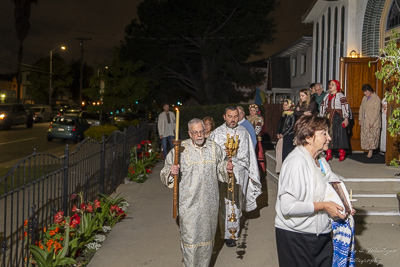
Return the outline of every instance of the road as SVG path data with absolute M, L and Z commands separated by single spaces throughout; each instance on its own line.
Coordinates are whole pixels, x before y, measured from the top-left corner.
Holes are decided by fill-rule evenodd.
M 0 130 L 0 164 L 3 163 L 18 159 L 20 159 L 33 153 L 35 147 L 37 152 L 43 152 L 54 149 L 58 148 L 62 149 L 66 144 L 73 145 L 73 141 L 64 141 L 60 139 L 55 139 L 51 142 L 47 141 L 47 134 L 46 132 L 49 126 L 49 122 L 45 122 L 41 123 L 35 123 L 32 128 L 26 128 L 26 126 L 13 126 L 9 131 Z

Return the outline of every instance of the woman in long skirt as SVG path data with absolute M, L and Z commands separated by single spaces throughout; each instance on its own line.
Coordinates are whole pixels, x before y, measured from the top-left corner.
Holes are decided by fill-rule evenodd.
M 331 126 L 330 133 L 332 139 L 329 148 L 326 152 L 326 160 L 329 161 L 332 157 L 332 150 L 337 150 L 339 153 L 339 161 L 344 161 L 346 153 L 346 149 L 349 149 L 349 140 L 346 127 L 348 126 L 349 122 L 350 108 L 347 102 L 345 95 L 341 92 L 340 85 L 339 81 L 335 80 L 331 80 L 329 83 L 329 94 L 327 94 L 321 104 L 319 116 L 329 118 L 331 122 Z
M 360 138 L 361 142 L 361 148 L 364 150 L 368 150 L 367 158 L 371 158 L 373 154 L 373 150 L 377 149 L 379 146 L 380 133 L 381 125 L 381 100 L 369 84 L 363 84 L 362 89 L 364 95 L 359 111 L 359 123 L 361 127 L 361 134 Z

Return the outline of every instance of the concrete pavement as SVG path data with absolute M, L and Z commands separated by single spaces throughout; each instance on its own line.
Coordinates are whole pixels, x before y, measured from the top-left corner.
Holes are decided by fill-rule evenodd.
M 116 225 L 95 255 L 88 266 L 92 267 L 119 266 L 182 266 L 178 227 L 172 216 L 172 190 L 165 187 L 159 179 L 159 173 L 164 164 L 160 161 L 146 182 L 142 184 L 133 183 L 120 185 L 116 193 L 124 197 L 130 203 L 128 217 Z M 217 233 L 212 266 L 222 267 L 227 266 L 278 266 L 275 242 L 274 223 L 275 212 L 274 208 L 277 189 L 277 185 L 271 180 L 263 180 L 263 194 L 258 198 L 259 209 L 253 212 L 245 214 L 244 224 L 237 247 L 231 248 L 225 246 Z M 365 223 L 356 225 L 356 256 L 357 266 L 398 266 L 400 257 L 400 227 L 398 223 Z M 346 158 L 346 163 L 341 165 L 335 161 L 331 162 L 332 169 L 345 177 L 367 177 L 379 175 L 395 176 L 400 170 L 395 168 L 377 164 L 361 164 Z

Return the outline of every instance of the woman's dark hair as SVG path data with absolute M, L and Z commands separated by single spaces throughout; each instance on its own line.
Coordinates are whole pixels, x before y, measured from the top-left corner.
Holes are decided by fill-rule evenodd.
M 310 116 L 305 115 L 305 116 L 300 117 L 296 122 L 294 128 L 294 144 L 297 146 L 301 145 L 303 146 L 307 144 L 308 144 L 306 140 L 309 136 L 310 137 L 314 136 L 315 132 L 318 131 L 322 130 L 329 129 L 330 125 L 330 120 L 327 118 L 323 117 L 323 118 L 315 116 L 316 115 Z
M 374 91 L 370 84 L 364 84 L 362 87 L 362 91 L 365 92 L 365 91 L 369 91 L 373 93 L 374 93 Z

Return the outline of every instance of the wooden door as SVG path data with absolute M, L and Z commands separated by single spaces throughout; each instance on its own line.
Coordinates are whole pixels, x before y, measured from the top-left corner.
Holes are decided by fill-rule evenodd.
M 375 77 L 375 73 L 380 67 L 380 62 L 375 58 L 341 58 L 340 71 L 340 83 L 353 113 L 354 122 L 350 126 L 350 134 L 351 150 L 361 150 L 360 139 L 359 110 L 363 96 L 362 85 L 369 83 L 381 99 L 383 98 L 383 83 Z

